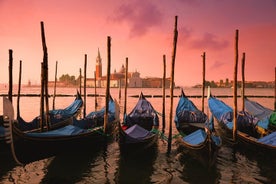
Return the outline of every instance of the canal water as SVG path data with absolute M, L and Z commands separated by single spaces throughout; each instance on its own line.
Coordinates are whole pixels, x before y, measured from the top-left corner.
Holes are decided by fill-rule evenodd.
M 276 183 L 276 163 L 275 158 L 261 156 L 255 152 L 251 152 L 245 148 L 237 149 L 225 143 L 224 142 L 218 153 L 215 166 L 211 168 L 204 167 L 201 163 L 187 155 L 183 154 L 178 150 L 174 140 L 172 142 L 172 152 L 167 156 L 167 141 L 159 139 L 157 147 L 145 152 L 137 152 L 130 155 L 121 154 L 119 148 L 118 143 L 115 139 L 106 146 L 99 148 L 91 153 L 84 153 L 74 154 L 68 153 L 61 155 L 34 162 L 24 166 L 16 165 L 8 152 L 4 152 L 0 150 L 0 183 L 102 183 L 123 183 L 127 184 L 160 183 L 254 183 Z M 139 99 L 131 96 L 138 96 L 142 91 L 158 112 L 162 113 L 162 98 L 158 97 L 152 97 L 152 95 L 158 96 L 162 95 L 162 89 L 128 88 L 127 109 L 129 113 Z M 21 115 L 25 120 L 30 121 L 35 116 L 39 114 L 40 97 L 20 97 L 20 109 Z M 70 104 L 74 99 L 73 95 L 76 94 L 77 89 L 73 88 L 57 88 L 57 94 L 64 94 L 73 96 L 61 97 L 56 97 L 55 104 L 56 108 L 63 108 Z M 246 95 L 263 96 L 274 96 L 274 89 L 255 89 L 246 89 Z M 90 95 L 94 93 L 94 89 L 88 87 L 87 92 L 86 112 L 88 113 L 95 110 L 95 98 Z M 120 91 L 116 88 L 111 88 L 111 95 L 120 103 L 121 111 L 123 111 L 124 97 L 124 89 L 121 90 L 121 101 L 119 98 Z M 254 100 L 269 108 L 274 109 L 274 98 L 255 98 L 249 98 Z M 214 96 L 219 95 L 233 95 L 232 89 L 228 88 L 215 88 L 211 90 Z M 39 94 L 41 88 L 37 87 L 23 87 L 20 94 Z M 201 88 L 184 88 L 186 96 L 201 96 Z M 166 124 L 165 135 L 168 135 L 169 120 L 170 98 L 166 98 Z M 201 110 L 201 98 L 192 97 L 191 99 Z M 97 98 L 99 107 L 103 107 L 105 103 L 104 97 Z M 232 106 L 233 98 L 220 98 L 226 103 Z M 174 89 L 174 95 L 180 96 L 181 89 Z M 7 88 L 0 88 L 0 94 L 7 94 Z M 97 89 L 98 94 L 104 95 L 106 89 Z M 173 104 L 175 109 L 179 99 L 175 96 Z M 173 123 L 173 135 L 177 135 L 178 133 Z M 14 97 L 13 104 L 16 112 L 16 97 Z M 207 101 L 205 98 L 205 112 L 208 111 Z M 0 115 L 3 112 L 2 105 L 0 105 Z M 53 89 L 50 88 L 48 93 L 53 94 Z M 238 105 L 241 106 L 241 100 L 238 98 Z M 166 89 L 166 95 L 169 95 L 169 89 Z M 52 108 L 52 96 L 49 101 Z M 162 128 L 161 116 L 160 118 L 160 128 Z M 18 90 L 14 88 L 14 94 Z

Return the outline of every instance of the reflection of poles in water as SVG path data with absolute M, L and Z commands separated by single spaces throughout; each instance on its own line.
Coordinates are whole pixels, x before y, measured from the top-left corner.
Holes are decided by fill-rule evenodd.
M 107 148 L 107 144 L 104 144 L 103 147 L 103 151 L 102 156 L 104 163 L 104 175 L 106 179 L 106 182 L 104 183 L 110 183 L 108 176 L 108 173 L 109 165 L 107 161 L 108 156 L 107 152 L 108 154 Z
M 115 177 L 115 183 L 132 183 L 130 184 L 137 183 L 152 183 L 151 178 L 154 172 L 154 163 L 156 162 L 158 147 L 157 143 L 148 149 L 138 150 L 129 150 L 125 152 L 120 152 L 119 158 L 118 167 L 116 170 Z

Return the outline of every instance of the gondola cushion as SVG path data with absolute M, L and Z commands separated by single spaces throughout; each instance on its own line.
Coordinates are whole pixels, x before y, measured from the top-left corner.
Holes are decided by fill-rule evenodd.
M 125 133 L 127 133 L 130 137 L 138 139 L 143 139 L 153 134 L 149 131 L 136 124 L 132 126 L 125 131 Z
M 262 143 L 271 145 L 276 146 L 276 132 L 274 132 L 270 134 L 263 137 L 259 139 L 258 138 L 258 142 L 261 142 Z
M 184 141 L 188 143 L 193 145 L 197 145 L 205 141 L 207 135 L 205 131 L 201 129 L 199 129 L 194 132 L 184 137 L 183 140 Z

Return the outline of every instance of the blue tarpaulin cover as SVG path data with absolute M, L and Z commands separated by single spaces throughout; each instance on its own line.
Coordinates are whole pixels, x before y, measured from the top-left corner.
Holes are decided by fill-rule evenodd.
M 50 117 L 50 121 L 52 125 L 56 123 L 60 122 L 66 119 L 75 115 L 81 107 L 83 105 L 83 101 L 79 93 L 77 93 L 77 96 L 73 103 L 64 109 L 55 110 L 51 110 L 49 111 Z M 27 122 L 20 117 L 17 118 L 18 124 L 18 128 L 23 131 L 25 131 L 39 128 L 40 124 L 40 116 L 36 116 L 31 122 Z
M 175 122 L 177 127 L 181 126 L 180 125 L 179 123 L 181 122 L 196 123 L 205 123 L 207 119 L 208 119 L 206 114 L 199 110 L 198 109 L 194 104 L 194 103 L 187 98 L 182 89 L 182 92 L 177 106 L 176 111 Z
M 62 136 L 66 136 L 77 135 L 81 133 L 86 132 L 87 130 L 79 128 L 79 127 L 71 125 L 67 125 L 67 126 L 54 130 L 49 131 L 45 132 L 31 133 L 27 133 L 27 135 L 35 137 L 45 137 Z
M 210 97 L 208 100 L 208 102 L 209 108 L 211 112 L 219 121 L 224 123 L 229 129 L 232 129 L 233 127 L 233 112 L 232 108 L 225 104 L 224 102 L 213 97 Z
M 194 132 L 184 137 L 183 136 L 183 141 L 193 145 L 197 145 L 205 141 L 207 135 L 205 131 L 201 129 L 199 129 Z
M 263 137 L 259 139 L 258 138 L 258 142 L 260 142 L 266 144 L 276 146 L 276 132 L 274 132 L 270 134 Z
M 132 111 L 125 117 L 125 120 L 124 124 L 129 127 L 133 126 L 135 124 L 139 124 L 142 128 L 148 127 L 151 129 L 152 126 L 159 126 L 159 118 L 157 113 L 149 101 L 144 97 L 143 93 L 141 93 L 138 101 L 136 105 Z
M 149 131 L 136 124 L 126 130 L 125 131 L 126 135 L 127 134 L 131 137 L 137 139 L 141 139 L 141 140 L 153 134 Z
M 83 119 L 77 120 L 75 117 L 73 120 L 73 125 L 75 125 L 81 128 L 87 129 L 88 128 L 92 128 L 96 126 L 103 126 L 104 122 L 105 107 L 102 108 L 102 109 L 98 111 L 94 111 L 90 113 Z M 108 122 L 111 122 L 115 120 L 116 113 L 116 109 L 114 100 L 110 97 L 109 103 L 108 114 Z

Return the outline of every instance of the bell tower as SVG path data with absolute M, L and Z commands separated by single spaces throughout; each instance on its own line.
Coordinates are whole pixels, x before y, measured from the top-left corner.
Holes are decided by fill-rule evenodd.
M 98 55 L 96 59 L 96 77 L 95 75 L 96 79 L 100 79 L 102 76 L 102 60 L 100 54 L 99 47 L 98 50 Z

